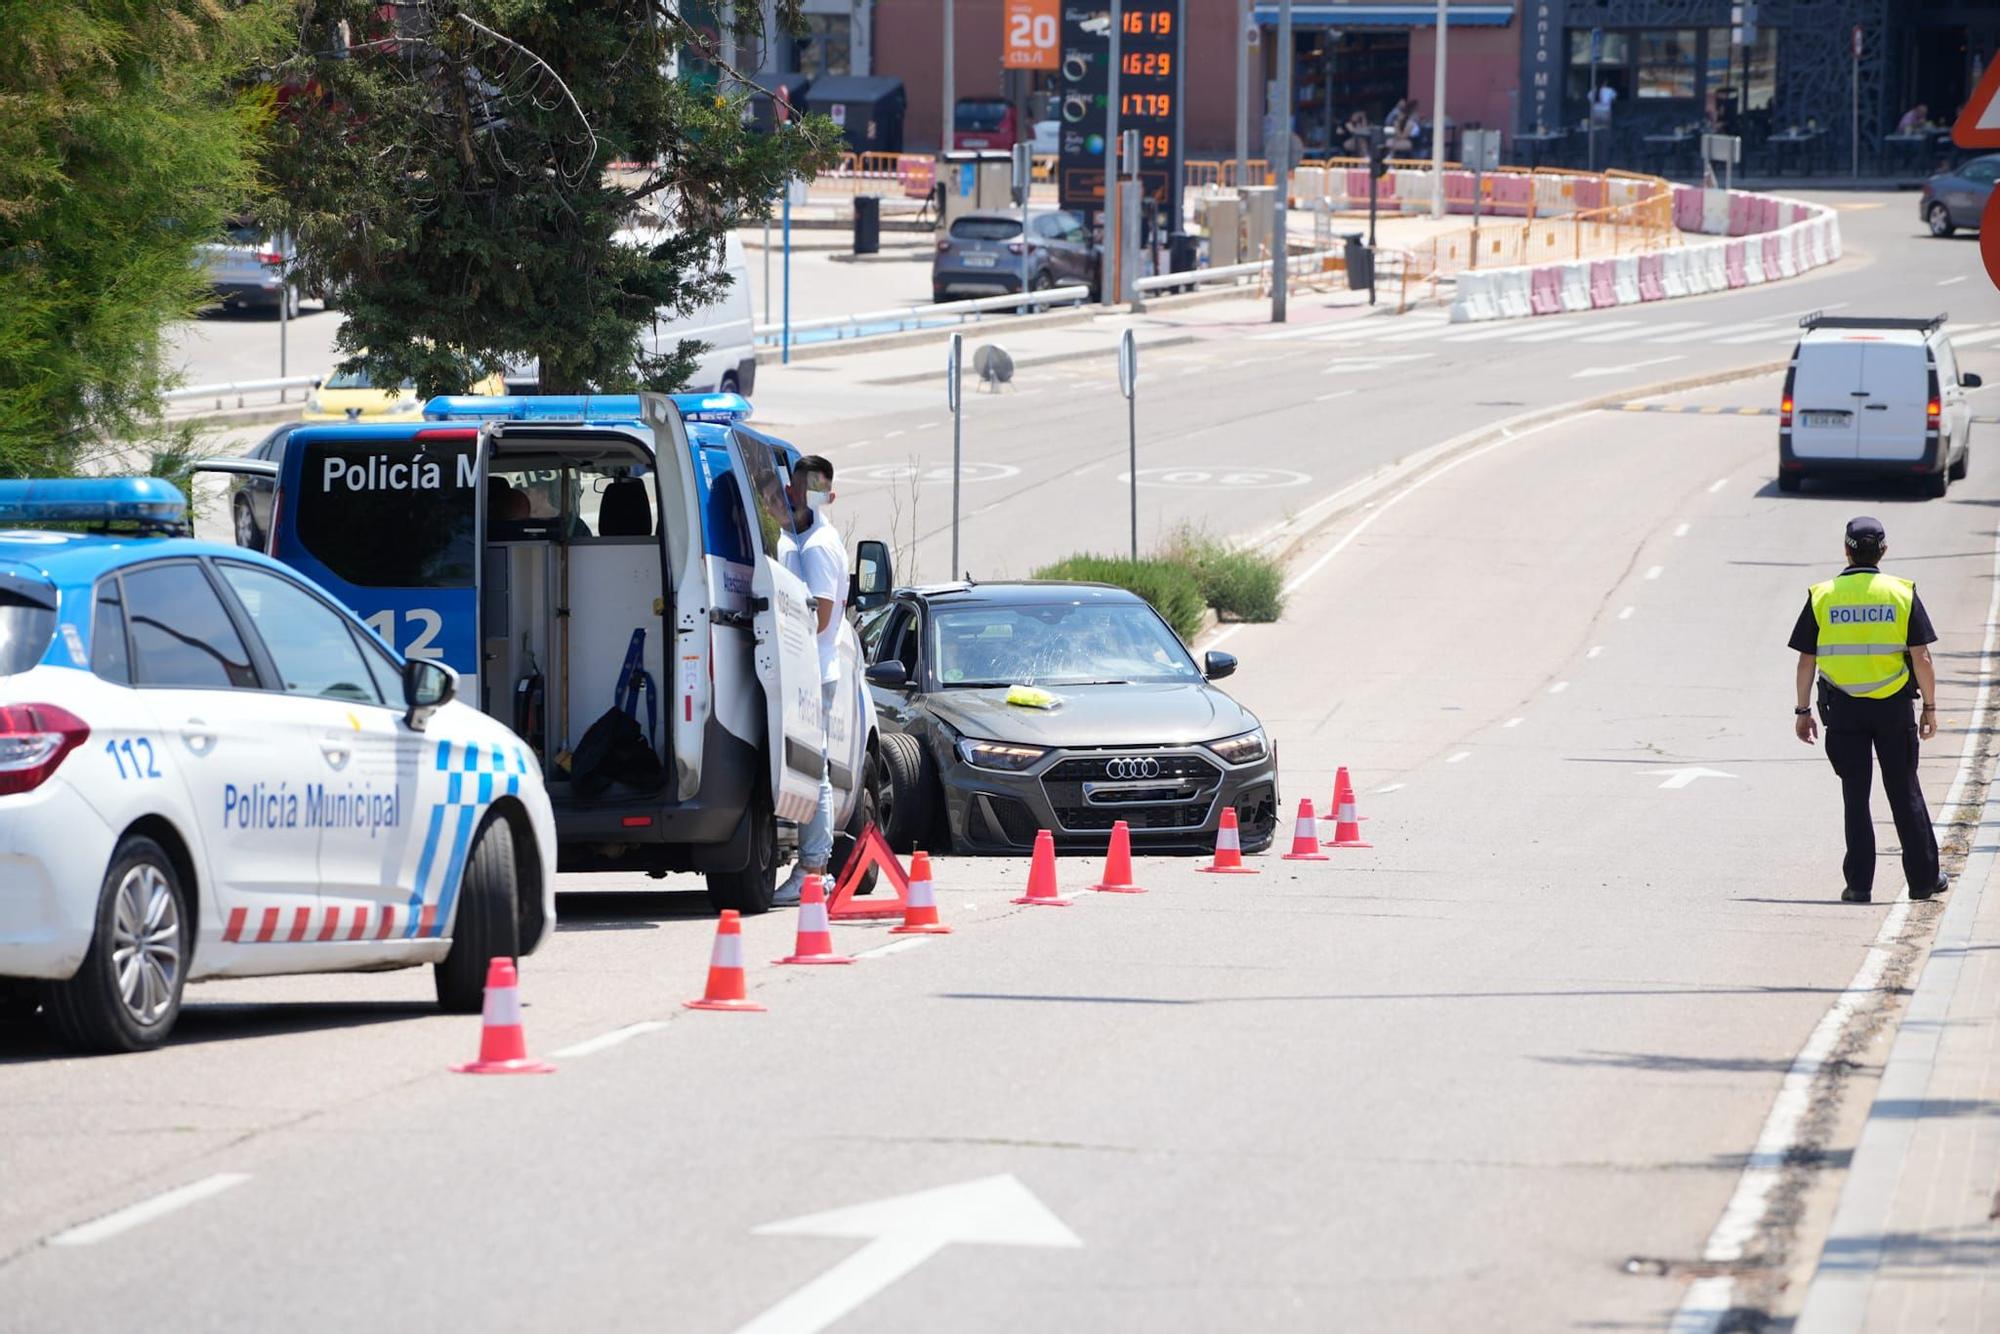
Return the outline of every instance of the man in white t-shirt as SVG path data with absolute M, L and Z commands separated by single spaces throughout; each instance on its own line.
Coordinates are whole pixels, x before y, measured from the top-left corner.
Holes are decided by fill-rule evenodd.
M 848 590 L 848 558 L 841 536 L 826 516 L 825 509 L 833 500 L 833 466 L 823 456 L 803 456 L 791 476 L 788 493 L 796 523 L 792 542 L 783 549 L 786 564 L 806 583 L 816 621 L 824 718 L 829 720 L 842 682 L 837 639 Z M 790 877 L 777 890 L 773 906 L 790 906 L 800 902 L 805 875 L 826 872 L 832 849 L 834 800 L 828 764 L 823 763 L 817 813 L 801 832 L 799 860 Z M 823 730 L 822 757 L 827 760 L 827 741 Z

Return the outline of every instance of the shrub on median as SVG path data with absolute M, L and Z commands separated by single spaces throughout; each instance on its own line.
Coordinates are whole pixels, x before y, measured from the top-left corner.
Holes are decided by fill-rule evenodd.
M 1206 605 L 1198 581 L 1189 570 L 1175 562 L 1154 558 L 1137 560 L 1079 554 L 1034 571 L 1032 577 L 1041 580 L 1099 582 L 1126 589 L 1147 600 L 1184 641 L 1192 641 L 1202 628 Z
M 1283 609 L 1283 572 L 1277 560 L 1254 552 L 1233 549 L 1192 525 L 1184 525 L 1170 537 L 1159 553 L 1160 558 L 1187 568 L 1194 576 L 1208 605 L 1214 607 L 1221 619 L 1268 623 L 1279 619 Z

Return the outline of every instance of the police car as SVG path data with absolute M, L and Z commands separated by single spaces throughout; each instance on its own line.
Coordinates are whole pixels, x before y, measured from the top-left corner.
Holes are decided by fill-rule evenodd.
M 538 768 L 506 726 L 455 700 L 457 677 L 434 662 L 401 659 L 311 583 L 260 553 L 185 539 L 185 501 L 161 479 L 0 482 L 0 525 L 37 521 L 96 531 L 0 530 L 0 988 L 36 998 L 58 1037 L 79 1050 L 132 1051 L 159 1045 L 172 1029 L 190 979 L 433 965 L 438 999 L 450 1010 L 478 1010 L 488 959 L 533 952 L 554 923 L 554 823 Z

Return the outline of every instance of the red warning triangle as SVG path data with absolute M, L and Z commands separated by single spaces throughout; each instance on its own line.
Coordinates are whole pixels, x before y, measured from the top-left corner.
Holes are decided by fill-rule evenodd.
M 1953 127 L 1952 138 L 1960 148 L 1976 150 L 2000 149 L 2000 59 L 1988 64 L 1977 87 L 1965 105 Z
M 907 876 L 880 831 L 871 822 L 865 829 L 849 856 L 840 879 L 828 904 L 828 916 L 833 920 L 900 919 L 904 917 L 909 885 Z M 880 867 L 882 880 L 894 890 L 894 899 L 872 897 L 866 906 L 853 903 L 858 887 L 870 866 Z

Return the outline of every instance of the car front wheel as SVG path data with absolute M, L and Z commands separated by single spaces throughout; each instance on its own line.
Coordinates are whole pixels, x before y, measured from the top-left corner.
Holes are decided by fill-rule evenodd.
M 490 815 L 476 842 L 464 872 L 452 930 L 452 946 L 445 958 L 434 966 L 434 982 L 440 1007 L 451 1013 L 476 1013 L 482 1009 L 488 965 L 493 958 L 517 958 L 519 950 L 519 875 L 512 827 L 505 818 Z
M 1931 235 L 1938 238 L 1947 238 L 1953 235 L 1956 229 L 1952 221 L 1948 207 L 1941 202 L 1935 202 L 1929 208 L 1926 216 Z
M 82 965 L 71 979 L 46 984 L 43 996 L 44 1016 L 60 1041 L 75 1050 L 101 1053 L 136 1052 L 158 1047 L 171 1032 L 180 1009 L 190 948 L 190 921 L 178 871 L 162 846 L 150 838 L 130 836 L 119 843 L 101 887 L 95 933 Z
M 893 732 L 880 737 L 881 760 L 886 774 L 887 806 L 881 813 L 885 836 L 894 850 L 900 853 L 910 852 L 930 831 L 933 802 L 925 769 L 922 743 L 913 735 Z

